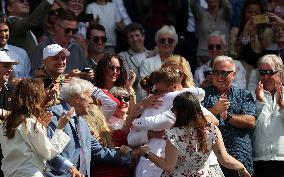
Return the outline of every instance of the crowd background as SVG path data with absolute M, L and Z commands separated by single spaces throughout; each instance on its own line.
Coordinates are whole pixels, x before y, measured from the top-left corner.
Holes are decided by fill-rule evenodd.
M 0 31 L 0 101 L 2 165 L 1 169 L 5 176 L 122 176 L 222 176 L 231 177 L 238 176 L 273 177 L 284 176 L 284 111 L 283 87 L 284 33 L 284 1 L 278 0 L 88 0 L 1 0 Z M 39 146 L 41 137 L 45 141 Z M 22 164 L 23 159 L 30 159 Z M 36 101 L 31 98 L 39 96 Z

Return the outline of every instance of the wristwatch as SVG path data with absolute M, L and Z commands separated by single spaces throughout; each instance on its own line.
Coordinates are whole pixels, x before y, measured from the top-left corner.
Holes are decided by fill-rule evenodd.
M 233 115 L 232 114 L 231 112 L 227 112 L 227 119 L 224 121 L 227 123 L 231 120 Z
M 149 153 L 152 151 L 148 150 L 144 153 L 143 157 L 147 159 L 149 159 Z

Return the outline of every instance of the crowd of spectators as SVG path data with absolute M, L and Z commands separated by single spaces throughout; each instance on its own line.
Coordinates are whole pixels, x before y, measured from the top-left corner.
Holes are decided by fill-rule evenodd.
M 10 177 L 53 177 L 57 176 L 66 177 L 152 177 L 165 176 L 206 177 L 284 177 L 284 151 L 284 64 L 284 0 L 105 0 L 0 0 L 0 114 L 1 176 Z

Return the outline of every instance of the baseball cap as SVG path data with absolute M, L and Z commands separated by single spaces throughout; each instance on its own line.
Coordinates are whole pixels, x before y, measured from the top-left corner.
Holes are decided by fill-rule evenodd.
M 53 44 L 49 45 L 43 49 L 43 59 L 47 59 L 45 58 L 52 56 L 50 57 L 56 56 L 59 52 L 63 51 L 67 57 L 71 54 L 70 53 L 67 49 L 61 47 L 60 45 L 56 44 Z
M 19 62 L 19 61 L 11 59 L 5 51 L 0 51 L 0 63 L 7 63 L 18 64 Z

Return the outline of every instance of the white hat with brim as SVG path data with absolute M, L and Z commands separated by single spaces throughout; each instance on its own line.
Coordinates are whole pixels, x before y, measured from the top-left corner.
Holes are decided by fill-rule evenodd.
M 43 49 L 43 59 L 45 59 L 49 57 L 53 57 L 57 55 L 58 53 L 62 51 L 66 56 L 67 58 L 70 54 L 70 52 L 66 49 L 61 47 L 60 45 L 56 44 L 53 44 L 49 45 Z
M 11 59 L 8 54 L 4 51 L 0 51 L 0 63 L 11 63 L 15 65 L 19 63 L 19 61 Z

